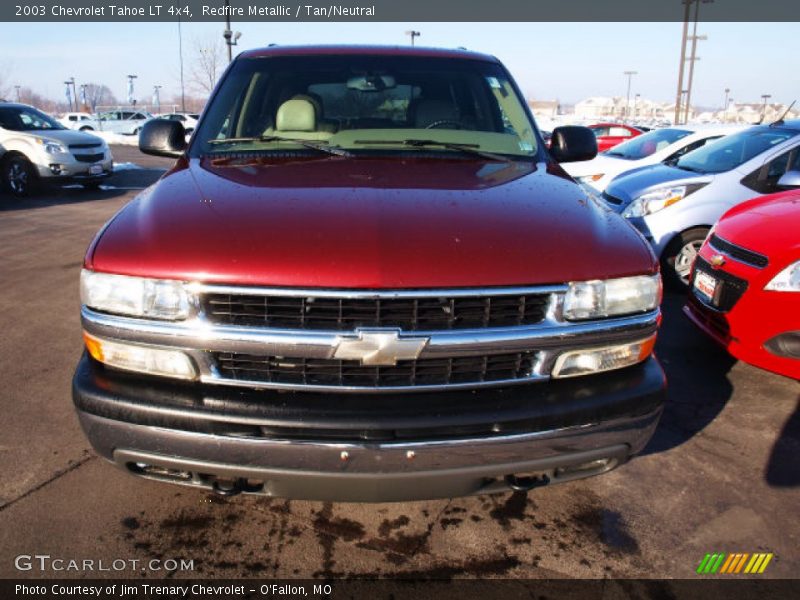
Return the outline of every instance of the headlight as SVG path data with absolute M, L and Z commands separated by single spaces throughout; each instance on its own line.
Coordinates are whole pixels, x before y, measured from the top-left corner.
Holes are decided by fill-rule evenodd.
M 604 176 L 603 172 L 598 174 L 581 176 L 574 178 L 579 182 L 583 183 L 587 183 L 596 182 Z
M 117 314 L 158 319 L 179 320 L 187 318 L 189 313 L 189 296 L 183 282 L 171 280 L 160 280 L 99 273 L 82 269 L 80 285 L 81 302 L 86 306 L 95 310 Z
M 797 261 L 784 269 L 777 275 L 765 286 L 764 290 L 777 291 L 800 292 L 800 261 Z
M 638 217 L 644 217 L 664 209 L 680 201 L 692 193 L 708 184 L 706 183 L 700 183 L 663 188 L 641 195 L 628 205 L 622 213 L 622 216 L 627 218 Z
M 37 143 L 43 146 L 45 151 L 49 154 L 55 154 L 66 153 L 67 149 L 60 143 L 56 141 L 52 140 L 43 140 L 37 137 Z
M 558 357 L 552 371 L 552 378 L 559 378 L 570 377 L 606 371 L 621 368 L 642 362 L 649 357 L 652 352 L 656 339 L 655 334 L 650 337 L 636 342 L 598 348 L 591 348 L 566 352 Z
M 143 346 L 100 339 L 90 335 L 84 332 L 84 342 L 89 353 L 96 361 L 125 370 L 190 380 L 197 378 L 197 372 L 191 358 L 183 352 L 179 350 Z
M 660 304 L 662 288 L 660 274 L 571 283 L 565 297 L 563 315 L 568 320 L 583 320 L 639 313 L 653 310 Z

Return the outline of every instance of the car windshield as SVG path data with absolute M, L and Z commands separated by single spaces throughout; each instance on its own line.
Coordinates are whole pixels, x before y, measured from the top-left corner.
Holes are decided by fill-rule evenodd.
M 745 131 L 730 135 L 710 143 L 687 154 L 678 161 L 675 166 L 682 169 L 702 173 L 720 173 L 734 169 L 751 159 L 785 141 L 797 135 L 796 131 L 766 126 L 749 129 Z
M 683 129 L 659 129 L 641 135 L 622 143 L 603 153 L 605 155 L 630 160 L 635 160 L 647 157 L 663 149 L 677 141 L 691 134 L 693 132 Z
M 302 147 L 322 146 L 355 152 L 409 152 L 488 153 L 510 157 L 533 157 L 539 152 L 535 128 L 507 72 L 498 64 L 479 60 L 408 56 L 370 56 L 350 55 L 260 57 L 238 59 L 214 96 L 190 147 L 190 156 L 248 151 L 271 152 Z
M 0 107 L 0 127 L 8 130 L 19 131 L 32 131 L 61 130 L 66 128 L 52 118 L 33 107 L 12 107 Z

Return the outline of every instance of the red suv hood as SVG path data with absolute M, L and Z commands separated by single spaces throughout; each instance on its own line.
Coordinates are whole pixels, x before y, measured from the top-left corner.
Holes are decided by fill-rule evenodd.
M 589 200 L 557 165 L 488 162 L 480 160 L 446 159 L 349 158 L 331 157 L 281 161 L 253 158 L 179 161 L 175 169 L 125 207 L 98 237 L 87 256 L 87 267 L 100 271 L 163 278 L 271 286 L 360 288 L 408 288 L 543 284 L 654 272 L 658 266 L 645 242 L 624 220 Z
M 800 254 L 800 189 L 764 196 L 742 203 L 728 211 L 719 221 L 715 231 L 717 235 L 730 242 L 748 249 L 768 256 L 772 262 L 779 262 L 784 259 L 792 260 Z

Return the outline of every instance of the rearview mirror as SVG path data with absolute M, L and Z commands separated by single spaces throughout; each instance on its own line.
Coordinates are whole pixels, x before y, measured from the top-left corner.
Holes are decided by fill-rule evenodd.
M 182 123 L 163 119 L 153 119 L 142 126 L 139 137 L 139 148 L 141 152 L 157 156 L 176 158 L 181 156 L 186 148 L 186 133 Z
M 597 156 L 597 143 L 596 138 L 592 130 L 586 127 L 578 126 L 561 126 L 553 130 L 550 143 L 550 155 L 559 163 L 589 160 Z
M 796 188 L 800 187 L 800 171 L 794 170 L 790 170 L 785 172 L 777 182 L 777 186 L 780 188 Z
M 374 75 L 352 77 L 347 80 L 347 89 L 365 92 L 369 92 L 382 91 L 386 89 L 391 89 L 396 87 L 396 82 L 394 77 L 386 75 L 379 76 Z

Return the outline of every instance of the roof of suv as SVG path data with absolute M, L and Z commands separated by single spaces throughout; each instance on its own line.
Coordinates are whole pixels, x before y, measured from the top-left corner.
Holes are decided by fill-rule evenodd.
M 493 56 L 460 48 L 456 49 L 434 48 L 414 46 L 356 45 L 316 45 L 282 46 L 275 45 L 267 47 L 245 51 L 239 55 L 244 58 L 278 56 L 329 55 L 375 55 L 398 56 L 435 57 L 489 61 L 495 63 L 500 62 Z

